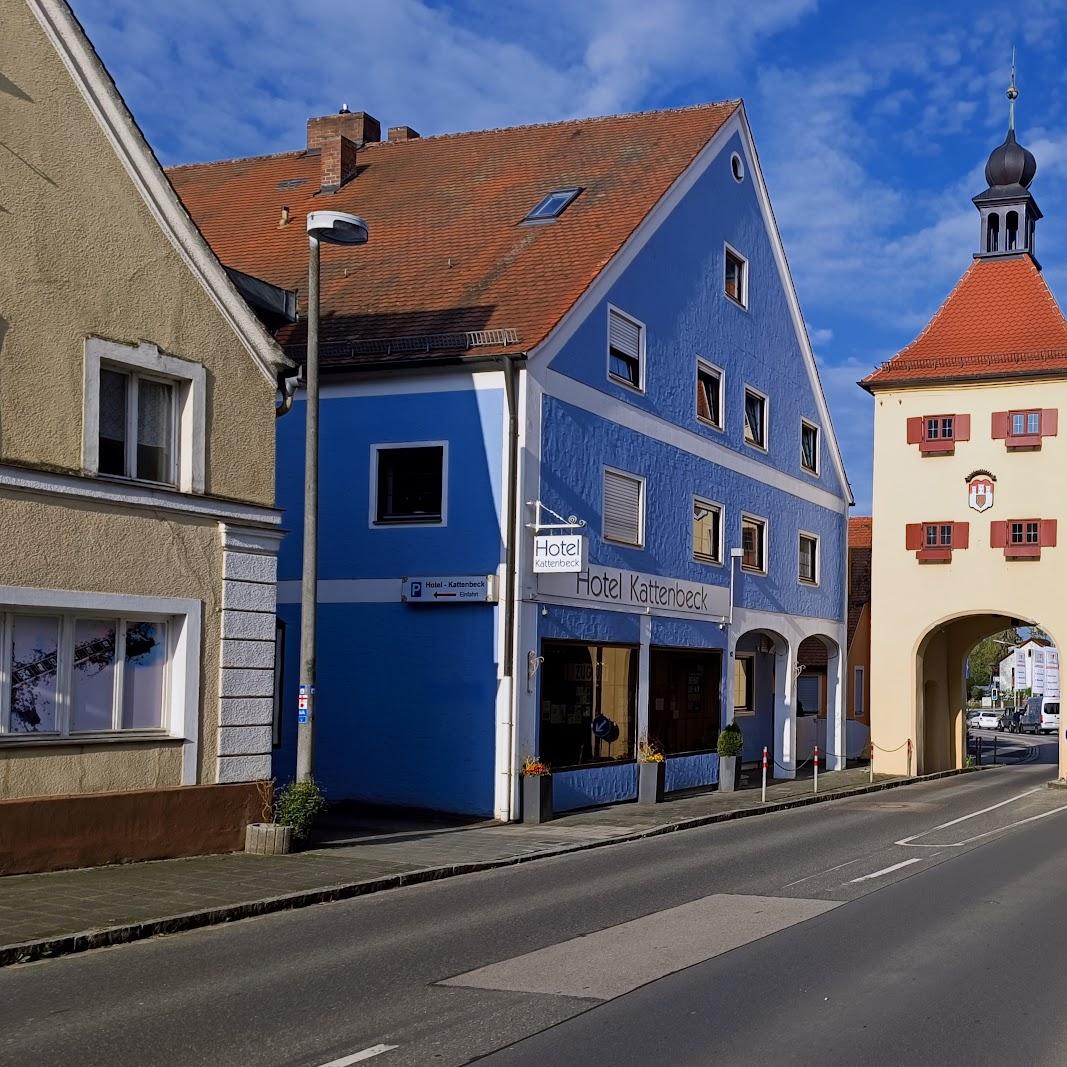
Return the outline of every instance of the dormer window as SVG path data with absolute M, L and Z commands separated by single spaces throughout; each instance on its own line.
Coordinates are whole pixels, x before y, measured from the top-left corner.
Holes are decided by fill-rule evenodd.
M 583 190 L 579 187 L 571 187 L 550 192 L 528 213 L 524 220 L 528 222 L 532 221 L 536 222 L 547 221 L 558 218 L 579 194 Z

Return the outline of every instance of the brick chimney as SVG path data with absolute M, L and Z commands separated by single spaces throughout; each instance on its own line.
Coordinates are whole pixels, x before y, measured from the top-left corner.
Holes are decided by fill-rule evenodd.
M 416 139 L 420 136 L 418 132 L 408 126 L 397 126 L 388 129 L 388 141 L 393 142 L 406 141 Z
M 321 168 L 320 193 L 334 193 L 356 175 L 358 149 L 368 142 L 380 141 L 381 130 L 378 120 L 363 112 L 351 113 L 345 105 L 338 114 L 311 118 L 307 124 L 307 151 L 319 150 L 321 154 Z

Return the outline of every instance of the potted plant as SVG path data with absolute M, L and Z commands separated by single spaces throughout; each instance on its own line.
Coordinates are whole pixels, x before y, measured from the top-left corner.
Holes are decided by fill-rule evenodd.
M 638 750 L 638 803 L 643 806 L 657 804 L 663 800 L 665 783 L 665 756 L 659 744 L 646 738 L 639 743 Z
M 522 780 L 522 818 L 525 823 L 538 824 L 550 821 L 553 817 L 552 790 L 552 779 L 550 766 L 535 755 L 524 759 L 520 769 Z
M 277 791 L 273 780 L 265 780 L 257 783 L 263 812 L 263 821 L 246 826 L 245 852 L 257 855 L 282 855 L 290 852 L 294 844 L 306 839 L 316 818 L 326 808 L 326 800 L 320 788 L 312 778 L 302 781 L 289 783 Z
M 736 791 L 740 784 L 741 754 L 743 746 L 743 736 L 739 725 L 735 722 L 731 722 L 720 732 L 717 742 L 717 752 L 719 756 L 719 791 Z

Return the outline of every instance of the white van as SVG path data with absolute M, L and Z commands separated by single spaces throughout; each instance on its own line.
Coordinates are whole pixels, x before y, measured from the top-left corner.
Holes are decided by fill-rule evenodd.
M 1019 732 L 1042 733 L 1057 733 L 1059 726 L 1059 699 L 1047 700 L 1041 694 L 1028 699 L 1019 724 Z

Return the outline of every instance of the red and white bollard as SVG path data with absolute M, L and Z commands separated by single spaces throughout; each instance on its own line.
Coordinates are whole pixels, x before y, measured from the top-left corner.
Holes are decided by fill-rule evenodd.
M 762 756 L 762 795 L 761 799 L 762 803 L 766 803 L 767 776 L 768 768 L 768 748 L 764 745 Z
M 814 793 L 817 794 L 818 790 L 819 758 L 819 749 L 817 745 L 814 746 Z

